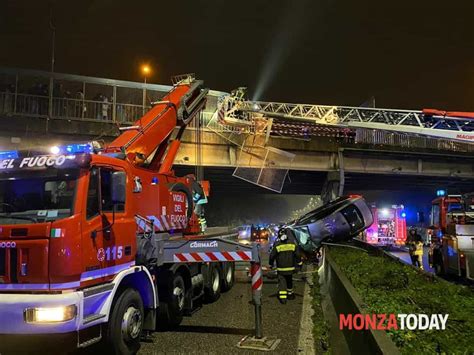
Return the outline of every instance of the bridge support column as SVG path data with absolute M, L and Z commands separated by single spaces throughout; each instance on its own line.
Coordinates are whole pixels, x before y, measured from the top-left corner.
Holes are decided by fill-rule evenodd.
M 236 150 L 234 146 L 229 146 L 228 150 L 229 156 L 229 161 L 231 166 L 236 166 L 237 164 L 237 154 Z
M 335 153 L 331 158 L 331 165 L 334 170 L 328 171 L 328 173 L 321 192 L 321 201 L 325 204 L 338 197 L 343 195 L 344 191 L 344 168 L 343 151 L 341 148 L 336 155 Z

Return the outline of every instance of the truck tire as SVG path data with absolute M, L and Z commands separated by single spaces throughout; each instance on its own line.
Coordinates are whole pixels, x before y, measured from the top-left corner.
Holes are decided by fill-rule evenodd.
M 138 292 L 133 289 L 126 289 L 119 296 L 113 306 L 112 312 L 109 321 L 106 336 L 106 345 L 111 354 L 136 354 L 140 347 L 140 338 L 143 325 L 144 315 L 143 302 Z
M 222 292 L 226 292 L 230 290 L 233 286 L 235 281 L 235 263 L 230 262 L 227 262 L 223 263 L 223 268 L 222 283 L 221 288 Z
M 180 273 L 175 273 L 170 281 L 168 293 L 167 302 L 160 302 L 160 309 L 157 328 L 161 329 L 172 328 L 178 326 L 182 321 L 184 312 L 185 300 L 186 291 L 185 284 L 183 277 Z
M 212 303 L 218 300 L 220 296 L 221 286 L 221 281 L 220 268 L 215 265 L 211 263 L 209 271 L 209 280 L 208 285 L 205 286 L 204 295 L 204 301 L 207 303 Z

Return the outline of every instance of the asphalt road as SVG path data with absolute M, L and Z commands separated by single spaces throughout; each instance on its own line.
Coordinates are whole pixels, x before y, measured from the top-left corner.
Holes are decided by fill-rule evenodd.
M 400 250 L 393 250 L 389 251 L 389 253 L 395 256 L 407 264 L 411 265 L 412 264 L 410 256 L 407 250 L 403 249 L 398 249 Z M 433 269 L 429 266 L 428 257 L 428 247 L 424 247 L 423 262 L 423 266 L 425 271 L 429 272 L 434 273 L 434 269 Z
M 252 298 L 250 283 L 247 274 L 248 263 L 242 263 L 237 266 L 236 277 L 237 281 L 233 288 L 221 296 L 217 302 L 205 305 L 190 317 L 185 318 L 180 327 L 171 331 L 155 332 L 151 338 L 151 342 L 143 342 L 139 354 L 249 354 L 262 352 L 245 350 L 237 348 L 237 343 L 246 335 L 253 334 L 255 327 L 254 307 L 250 302 Z M 304 282 L 300 276 L 295 275 L 295 285 L 296 299 L 282 306 L 277 299 L 277 280 L 264 278 L 262 305 L 263 319 L 263 335 L 276 337 L 282 340 L 273 353 L 284 354 L 293 354 L 298 353 L 298 339 L 303 298 Z M 263 244 L 262 249 L 263 265 L 268 264 L 268 246 Z

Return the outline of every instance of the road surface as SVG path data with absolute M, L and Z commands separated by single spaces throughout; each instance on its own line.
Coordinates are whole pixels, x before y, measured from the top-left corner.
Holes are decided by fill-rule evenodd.
M 235 354 L 262 353 L 237 348 L 237 344 L 241 338 L 254 332 L 254 309 L 250 302 L 252 296 L 247 271 L 250 265 L 241 263 L 238 267 L 236 273 L 236 283 L 230 291 L 222 295 L 218 301 L 212 304 L 205 305 L 191 317 L 186 317 L 179 328 L 172 331 L 156 332 L 152 335 L 152 342 L 143 342 L 139 354 Z M 262 305 L 263 315 L 263 330 L 264 336 L 274 336 L 282 340 L 274 353 L 283 354 L 294 354 L 298 352 L 298 339 L 303 298 L 304 280 L 296 275 L 295 289 L 296 299 L 282 306 L 277 299 L 277 280 L 265 278 L 264 281 Z M 262 248 L 263 265 L 268 265 L 268 245 L 263 243 Z
M 409 254 L 405 247 L 402 249 L 398 249 L 390 250 L 389 253 L 394 256 L 398 258 L 404 262 L 411 265 L 411 259 Z M 428 257 L 428 252 L 429 248 L 424 246 L 423 263 L 424 270 L 429 272 L 434 273 L 434 269 L 429 266 Z

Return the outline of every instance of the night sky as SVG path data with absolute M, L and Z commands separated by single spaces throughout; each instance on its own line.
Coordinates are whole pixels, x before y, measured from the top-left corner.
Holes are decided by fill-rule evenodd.
M 474 111 L 474 1 L 402 0 L 392 1 L 368 0 L 315 0 L 165 1 L 84 0 L 80 1 L 0 0 L 0 65 L 49 70 L 51 37 L 49 26 L 50 8 L 52 3 L 56 30 L 56 71 L 137 81 L 142 79 L 137 69 L 142 62 L 150 62 L 155 69 L 151 82 L 168 84 L 170 75 L 194 71 L 213 89 L 228 91 L 238 86 L 249 86 L 250 95 L 264 100 L 349 105 L 359 105 L 374 95 L 378 107 L 420 108 L 429 107 Z

